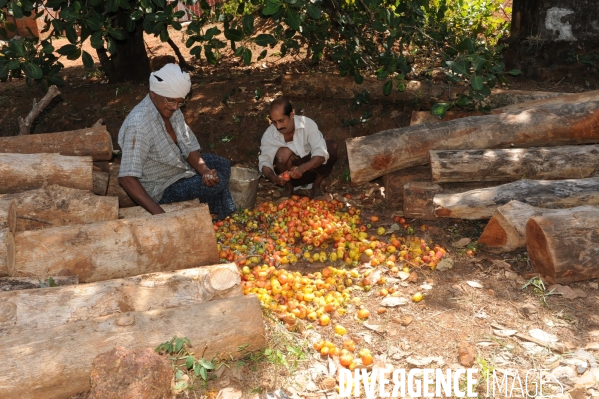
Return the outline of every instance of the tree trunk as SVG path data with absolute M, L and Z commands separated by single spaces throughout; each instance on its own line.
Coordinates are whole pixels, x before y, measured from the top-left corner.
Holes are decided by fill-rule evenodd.
M 0 230 L 7 228 L 13 234 L 16 230 L 16 204 L 14 200 L 9 198 L 3 199 L 0 195 Z
M 242 296 L 241 281 L 237 266 L 233 263 L 208 266 L 171 272 L 148 274 L 126 278 L 62 287 L 42 288 L 20 291 L 15 291 L 0 293 L 0 301 L 5 309 L 11 308 L 13 310 L 0 313 L 0 330 L 7 334 L 21 333 L 33 329 L 46 329 L 77 321 L 82 321 L 119 313 L 147 311 L 154 309 L 165 309 L 236 296 Z
M 583 210 L 589 208 L 594 209 L 599 212 L 599 207 L 580 207 L 564 209 L 551 209 L 539 208 L 517 201 L 509 201 L 511 202 L 497 208 L 478 240 L 479 244 L 484 244 L 484 250 L 488 252 L 497 253 L 501 253 L 524 249 L 526 245 L 526 224 L 529 219 L 534 216 L 559 215 L 568 214 L 575 210 Z
M 41 280 L 36 278 L 22 277 L 0 277 L 0 292 L 6 291 L 23 290 L 27 290 L 40 288 L 40 282 L 48 285 L 48 279 Z M 79 283 L 78 276 L 55 276 L 51 278 L 57 286 L 76 285 Z M 3 313 L 0 318 L 5 317 Z
M 129 196 L 126 192 L 120 185 L 118 179 L 120 165 L 115 163 L 110 163 L 108 186 L 106 194 L 108 196 L 113 196 L 118 197 L 119 205 L 120 208 L 134 207 L 136 204 Z
M 522 103 L 515 103 L 498 108 L 495 112 L 521 112 L 533 108 L 571 104 L 599 101 L 599 90 L 585 92 L 576 94 L 566 93 L 555 93 L 559 96 L 548 97 L 544 99 L 539 99 Z
M 599 178 L 589 178 L 574 180 L 522 180 L 493 187 L 470 191 L 458 194 L 439 194 L 434 197 L 435 215 L 439 217 L 458 218 L 475 220 L 480 219 L 490 219 L 497 208 L 513 200 L 519 201 L 527 204 L 544 208 L 565 208 L 584 205 L 599 205 Z
M 430 172 L 430 168 L 426 166 L 418 166 L 398 171 L 392 172 L 383 176 L 383 182 L 385 190 L 385 201 L 388 208 L 393 209 L 399 209 L 403 210 L 404 206 L 404 184 L 411 182 L 421 182 L 430 181 L 431 177 Z
M 528 179 L 547 180 L 570 179 L 593 177 L 599 175 L 599 145 L 584 145 L 580 146 L 545 147 L 522 149 L 502 149 L 443 151 L 444 150 L 430 151 L 430 164 L 433 182 L 441 183 L 446 182 L 499 181 L 514 181 L 524 178 Z
M 53 185 L 39 189 L 12 194 L 0 195 L 0 199 L 8 199 L 16 201 L 16 212 L 17 218 L 16 231 L 34 230 L 36 229 L 99 222 L 118 219 L 118 199 L 114 197 L 98 196 L 87 191 Z
M 0 229 L 0 277 L 9 275 L 12 270 L 14 270 L 15 260 L 15 243 L 13 235 L 8 228 L 3 228 L 5 229 Z
M 534 269 L 552 283 L 570 283 L 599 277 L 599 265 L 597 261 L 599 254 L 599 213 L 595 207 L 583 207 L 586 209 L 577 209 L 563 210 L 560 214 L 536 216 L 529 219 L 526 226 L 526 241 L 528 254 Z
M 9 276 L 27 276 L 43 278 L 55 275 L 78 275 L 81 282 L 85 283 L 132 276 L 147 273 L 182 269 L 219 263 L 216 239 L 211 217 L 207 204 L 199 207 L 150 217 L 119 220 L 17 233 L 15 240 L 17 250 L 14 271 L 10 272 Z
M 111 83 L 127 82 L 138 83 L 148 83 L 151 71 L 149 59 L 146 52 L 143 35 L 143 18 L 138 20 L 134 31 L 129 33 L 126 27 L 126 21 L 130 13 L 119 12 L 117 19 L 117 24 L 127 36 L 126 40 L 120 41 L 110 38 L 115 44 L 116 50 L 115 54 L 110 55 L 104 47 L 96 50 L 100 62 L 105 72 Z
M 93 190 L 92 166 L 92 157 L 84 156 L 64 156 L 56 154 L 0 154 L 0 193 L 13 193 L 36 189 L 51 184 L 91 191 Z
M 407 81 L 405 91 L 392 90 L 391 95 L 385 96 L 383 92 L 383 86 L 385 82 L 377 79 L 365 77 L 362 84 L 357 84 L 352 77 L 342 77 L 336 74 L 318 73 L 316 74 L 291 74 L 283 76 L 281 89 L 285 96 L 299 98 L 326 98 L 352 100 L 359 94 L 363 93 L 364 90 L 368 91 L 370 99 L 391 102 L 412 103 L 416 101 L 427 101 L 432 98 L 443 100 L 453 99 L 463 88 L 442 83 L 431 83 L 416 81 Z M 534 92 L 511 90 L 493 90 L 488 102 L 492 107 L 496 107 L 526 101 L 560 95 L 562 93 L 542 92 Z
M 111 136 L 106 130 L 105 126 L 96 126 L 90 128 L 71 131 L 52 133 L 35 134 L 22 136 L 0 137 L 0 153 L 20 153 L 25 154 L 48 153 L 55 153 L 66 156 L 90 156 L 94 161 L 109 160 L 112 158 L 112 153 L 113 149 Z
M 265 346 L 265 330 L 260 303 L 254 295 L 220 299 L 219 300 L 167 309 L 159 309 L 142 312 L 132 312 L 72 323 L 47 329 L 34 329 L 19 334 L 3 337 L 0 348 L 6 360 L 0 363 L 0 396 L 4 399 L 61 399 L 90 389 L 89 376 L 93 359 L 99 354 L 111 350 L 117 344 L 124 347 L 147 347 L 154 348 L 175 336 L 188 338 L 193 346 L 192 350 L 197 358 L 210 359 L 218 354 L 236 359 Z
M 192 200 L 160 205 L 163 210 L 168 213 L 182 210 L 192 208 L 196 208 L 200 206 L 200 203 L 198 199 Z M 137 207 L 123 208 L 119 209 L 119 219 L 129 219 L 139 217 L 147 217 L 152 215 L 144 209 L 144 208 L 140 206 L 135 206 Z
M 549 106 L 517 113 L 508 113 L 464 118 L 431 125 L 419 125 L 385 131 L 369 136 L 355 138 L 346 140 L 352 185 L 362 184 L 392 171 L 427 163 L 429 150 L 449 150 L 495 148 L 501 148 L 514 146 L 525 147 L 556 145 L 595 143 L 599 141 L 599 101 L 586 103 Z

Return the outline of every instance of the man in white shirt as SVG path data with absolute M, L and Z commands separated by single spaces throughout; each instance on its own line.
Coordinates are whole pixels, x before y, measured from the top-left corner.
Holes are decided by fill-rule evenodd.
M 312 183 L 311 198 L 318 198 L 322 196 L 321 182 L 330 174 L 337 159 L 337 145 L 334 140 L 325 140 L 314 121 L 304 116 L 295 116 L 291 103 L 283 98 L 278 98 L 270 103 L 270 113 L 271 125 L 263 135 L 261 143 L 261 153 L 259 157 L 259 169 L 264 176 L 276 184 L 285 187 L 282 197 L 289 197 L 293 192 L 294 188 Z

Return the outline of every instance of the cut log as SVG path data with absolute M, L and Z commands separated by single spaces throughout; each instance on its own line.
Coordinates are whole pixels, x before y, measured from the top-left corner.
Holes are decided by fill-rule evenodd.
M 599 245 L 599 213 L 595 207 L 585 207 L 585 209 L 575 209 L 565 210 L 559 214 L 536 216 L 529 219 L 526 226 L 526 243 L 528 254 L 535 271 L 552 283 L 570 283 L 599 277 Z
M 0 363 L 0 397 L 4 399 L 62 399 L 90 389 L 89 376 L 93 359 L 99 354 L 110 350 L 117 344 L 124 347 L 149 347 L 153 349 L 174 336 L 189 338 L 196 357 L 210 359 L 218 354 L 224 358 L 237 358 L 265 346 L 265 330 L 260 303 L 253 294 L 167 309 L 152 310 L 144 312 L 132 312 L 85 321 L 80 321 L 57 327 L 45 329 L 33 329 L 20 334 L 5 336 L 0 344 L 0 349 L 7 360 Z
M 118 177 L 120 168 L 120 164 L 111 163 L 110 166 L 109 179 L 107 191 L 106 196 L 114 196 L 118 197 L 119 203 L 119 207 L 123 208 L 136 206 L 136 204 L 119 184 Z
M 20 232 L 15 235 L 16 249 L 15 267 L 10 276 L 25 276 L 43 278 L 56 275 L 78 275 L 81 282 L 85 283 L 132 276 L 147 273 L 183 269 L 219 263 L 216 239 L 211 217 L 207 205 L 202 204 L 198 207 L 148 217 L 101 222 L 83 225 L 65 226 L 42 230 Z
M 93 182 L 93 193 L 102 196 L 106 196 L 109 182 L 109 173 L 97 170 L 93 170 L 92 174 Z M 94 169 L 96 168 L 94 165 Z
M 0 193 L 12 193 L 35 189 L 51 184 L 91 191 L 93 190 L 92 167 L 92 161 L 91 157 L 64 156 L 56 154 L 14 154 L 0 153 Z
M 526 224 L 530 218 L 535 216 L 558 215 L 568 214 L 572 211 L 577 210 L 583 210 L 589 208 L 588 206 L 565 209 L 549 209 L 536 207 L 517 201 L 511 201 L 506 204 L 497 208 L 477 242 L 484 245 L 484 250 L 488 252 L 497 253 L 509 252 L 526 248 Z M 595 211 L 599 213 L 599 207 L 594 207 Z
M 40 288 L 40 283 L 47 285 L 49 284 L 49 279 L 42 280 L 34 278 L 24 277 L 0 277 L 0 291 L 28 290 Z M 76 285 L 79 283 L 78 276 L 56 276 L 51 278 L 57 286 Z M 39 317 L 40 313 L 38 308 L 38 312 L 34 317 Z M 0 316 L 1 318 L 5 316 Z
M 97 196 L 88 191 L 52 185 L 40 189 L 11 194 L 0 195 L 0 200 L 14 200 L 16 204 L 16 212 L 17 216 L 16 231 L 35 230 L 35 229 L 78 224 L 84 224 L 118 219 L 118 199 L 115 197 Z
M 415 218 L 423 220 L 432 220 L 436 219 L 434 212 L 433 197 L 442 191 L 442 187 L 437 184 L 428 182 L 409 182 L 404 185 L 403 213 L 406 218 Z
M 437 183 L 450 182 L 497 181 L 514 181 L 524 178 L 542 180 L 575 179 L 599 176 L 599 145 L 581 145 L 577 146 L 545 147 L 508 149 L 462 150 L 454 151 L 435 150 L 429 152 L 432 181 Z
M 515 200 L 531 205 L 544 208 L 565 208 L 586 205 L 599 205 L 599 177 L 573 180 L 522 180 L 493 187 L 469 191 L 457 194 L 436 194 L 434 200 L 436 217 L 442 217 L 468 219 L 490 219 L 497 208 L 502 205 L 506 204 L 510 201 Z
M 520 112 L 532 108 L 543 107 L 548 106 L 569 104 L 599 101 L 599 90 L 573 94 L 563 93 L 553 93 L 559 95 L 543 98 L 536 98 L 526 102 L 512 102 L 496 109 L 495 111 L 502 112 Z
M 233 263 L 208 266 L 172 272 L 148 274 L 125 278 L 63 287 L 41 288 L 19 291 L 0 293 L 0 302 L 6 308 L 11 307 L 12 311 L 0 313 L 0 330 L 7 334 L 14 334 L 37 328 L 50 328 L 77 321 L 88 320 L 117 313 L 145 311 L 155 309 L 165 309 L 229 297 L 242 296 L 241 281 L 237 266 Z
M 466 117 L 486 115 L 481 112 L 465 111 L 447 111 L 445 117 L 442 119 L 440 119 L 435 116 L 429 111 L 412 111 L 410 123 L 410 126 L 425 124 L 432 124 L 436 123 L 445 122 Z
M 160 205 L 163 210 L 168 213 L 182 210 L 192 208 L 199 207 L 200 203 L 198 199 L 192 200 Z M 123 208 L 119 209 L 119 219 L 127 219 L 139 217 L 146 217 L 152 215 L 142 207 L 137 206 L 135 207 Z
M 282 77 L 281 89 L 285 96 L 299 98 L 327 98 L 351 100 L 355 99 L 356 95 L 368 90 L 370 98 L 387 102 L 400 102 L 405 103 L 434 98 L 440 100 L 448 100 L 448 93 L 458 93 L 462 91 L 457 87 L 451 87 L 443 83 L 432 83 L 416 81 L 407 81 L 404 91 L 393 90 L 387 97 L 383 92 L 383 86 L 385 82 L 375 78 L 365 77 L 362 84 L 356 84 L 353 77 L 342 77 L 338 75 L 323 73 L 316 74 L 289 74 Z M 487 103 L 494 107 L 556 96 L 562 93 L 521 91 L 511 90 L 493 90 Z
M 392 172 L 383 176 L 385 200 L 387 207 L 391 209 L 399 209 L 403 210 L 404 204 L 404 184 L 410 182 L 427 181 L 431 180 L 430 168 L 427 166 L 418 166 L 398 171 Z
M 25 154 L 48 153 L 56 153 L 65 156 L 90 156 L 94 160 L 110 160 L 112 157 L 113 146 L 111 137 L 104 126 L 95 126 L 91 128 L 62 132 L 37 134 L 21 136 L 0 137 L 0 153 L 20 153 Z
M 0 277 L 9 275 L 14 268 L 15 262 L 15 244 L 13 235 L 8 228 L 3 228 L 5 229 L 0 229 Z
M 0 197 L 0 230 L 7 228 L 13 234 L 16 230 L 16 204 L 14 199 L 4 199 Z
M 593 144 L 599 142 L 599 101 L 595 102 L 555 105 L 519 112 L 470 117 L 434 124 L 426 124 L 388 130 L 369 136 L 355 138 L 346 140 L 352 185 L 361 184 L 393 171 L 427 163 L 429 150 L 456 150 L 471 149 L 549 146 L 569 144 Z

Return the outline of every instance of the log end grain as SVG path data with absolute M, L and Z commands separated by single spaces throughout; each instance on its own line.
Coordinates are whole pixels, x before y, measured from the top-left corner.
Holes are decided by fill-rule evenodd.
M 8 228 L 0 230 L 0 276 L 10 276 L 14 273 L 15 263 L 15 243 L 13 235 Z
M 478 243 L 486 246 L 485 250 L 489 251 L 493 251 L 493 247 L 502 247 L 507 244 L 508 240 L 508 236 L 505 230 L 495 218 L 491 218 L 489 222 L 486 226 L 479 239 L 478 238 Z
M 551 282 L 556 282 L 556 273 L 555 265 L 553 261 L 554 257 L 552 256 L 550 244 L 542 228 L 534 218 L 530 218 L 526 225 L 526 238 L 528 255 L 535 270 L 542 276 L 546 278 Z

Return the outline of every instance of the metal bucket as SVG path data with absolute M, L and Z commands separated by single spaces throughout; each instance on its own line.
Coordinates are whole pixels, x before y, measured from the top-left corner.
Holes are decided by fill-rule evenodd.
M 258 188 L 259 180 L 261 174 L 256 170 L 233 166 L 231 169 L 231 176 L 229 182 L 229 187 L 237 208 L 252 208 L 255 206 Z

